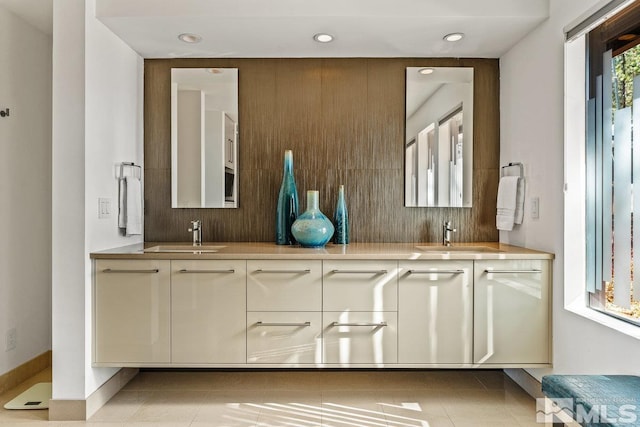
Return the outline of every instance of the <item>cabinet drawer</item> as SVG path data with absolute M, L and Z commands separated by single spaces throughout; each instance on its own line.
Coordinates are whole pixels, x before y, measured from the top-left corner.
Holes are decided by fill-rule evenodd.
M 323 261 L 323 311 L 397 311 L 397 262 L 393 261 Z
M 168 363 L 170 359 L 170 261 L 160 260 L 96 260 L 94 304 L 94 362 L 99 363 L 141 364 L 148 363 Z
M 473 261 L 404 261 L 400 262 L 398 327 L 399 343 L 398 358 L 400 363 L 451 364 L 471 363 L 472 357 L 473 323 Z
M 550 364 L 550 262 L 545 260 L 489 260 L 476 262 L 474 268 L 474 363 L 483 363 L 506 364 L 510 363 L 531 364 Z
M 330 364 L 350 365 L 355 364 L 388 364 L 397 363 L 397 312 L 323 312 L 323 363 Z
M 322 297 L 322 277 L 321 270 L 322 262 L 315 260 L 289 260 L 283 261 L 269 260 L 247 261 L 248 278 L 247 283 L 247 311 L 321 311 Z
M 247 312 L 247 363 L 254 364 L 271 364 L 275 363 L 294 364 L 312 364 L 321 362 L 321 324 L 322 314 L 318 312 Z
M 190 364 L 227 363 L 244 363 L 246 359 L 246 262 L 235 260 L 173 260 L 171 264 L 172 363 Z

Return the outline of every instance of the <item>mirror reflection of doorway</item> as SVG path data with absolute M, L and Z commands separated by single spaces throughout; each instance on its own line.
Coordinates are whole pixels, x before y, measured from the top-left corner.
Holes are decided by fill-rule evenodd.
M 463 154 L 464 150 L 463 141 L 463 108 L 460 104 L 452 111 L 446 114 L 435 123 L 431 123 L 421 130 L 405 147 L 406 165 L 406 176 L 408 184 L 405 194 L 407 206 L 445 207 L 443 206 L 463 207 L 463 175 L 464 165 Z

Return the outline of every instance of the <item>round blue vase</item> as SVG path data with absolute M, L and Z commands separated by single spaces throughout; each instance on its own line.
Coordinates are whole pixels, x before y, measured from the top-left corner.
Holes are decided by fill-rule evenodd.
M 334 232 L 334 227 L 332 223 L 319 209 L 319 192 L 315 190 L 307 191 L 307 210 L 297 217 L 291 228 L 293 235 L 301 246 L 311 248 L 320 248 L 325 246 L 331 238 Z

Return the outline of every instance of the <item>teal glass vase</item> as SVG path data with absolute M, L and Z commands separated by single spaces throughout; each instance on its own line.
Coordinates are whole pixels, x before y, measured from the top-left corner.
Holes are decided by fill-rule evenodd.
M 279 193 L 276 210 L 276 237 L 275 242 L 279 245 L 292 245 L 296 243 L 295 239 L 291 231 L 292 225 L 298 216 L 298 198 L 297 189 L 293 173 L 293 155 L 291 150 L 286 150 L 284 156 L 284 170 L 282 182 Z
M 307 191 L 307 208 L 305 212 L 300 215 L 292 225 L 292 234 L 301 246 L 311 248 L 320 248 L 325 246 L 330 240 L 334 232 L 334 227 L 330 220 L 319 210 L 319 193 L 315 190 Z
M 334 220 L 335 232 L 333 238 L 333 243 L 338 244 L 349 244 L 349 226 L 348 213 L 345 200 L 344 185 L 339 185 L 338 197 L 334 214 Z

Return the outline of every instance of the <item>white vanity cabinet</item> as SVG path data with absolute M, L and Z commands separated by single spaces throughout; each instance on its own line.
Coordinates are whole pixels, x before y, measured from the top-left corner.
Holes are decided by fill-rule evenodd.
M 452 261 L 401 261 L 399 265 L 398 352 L 398 362 L 402 364 L 449 364 L 458 365 L 472 363 L 473 325 L 473 261 Z
M 397 311 L 397 261 L 373 260 L 355 261 L 325 260 L 323 264 L 323 310 L 331 312 L 360 311 Z
M 184 365 L 189 364 L 237 364 L 244 363 L 246 358 L 246 341 L 245 337 L 246 321 L 246 260 L 172 260 L 171 265 L 171 363 Z
M 295 366 L 307 364 L 321 364 L 322 312 L 309 312 L 287 311 L 289 312 L 247 312 L 247 364 L 283 364 L 289 366 Z
M 247 265 L 247 360 L 248 364 L 279 364 L 283 366 L 297 366 L 303 364 L 321 364 L 322 317 L 322 260 L 248 260 Z
M 554 255 L 495 243 L 487 250 L 466 248 L 460 251 L 439 248 L 417 252 L 414 244 L 371 244 L 329 245 L 322 250 L 278 246 L 268 243 L 226 243 L 213 253 L 177 249 L 175 253 L 132 251 L 129 259 L 114 250 L 94 254 L 93 366 L 151 367 L 272 368 L 385 368 L 389 369 L 551 367 L 551 272 Z
M 343 366 L 363 364 L 397 364 L 397 323 L 398 309 L 397 294 L 398 288 L 397 281 L 398 261 L 378 260 L 351 260 L 347 261 L 335 260 L 324 260 L 323 266 L 323 362 L 328 365 L 339 364 Z
M 474 363 L 486 365 L 508 365 L 515 364 L 534 365 L 538 364 L 547 365 L 551 363 L 550 350 L 550 317 L 551 273 L 550 260 L 515 260 L 490 260 L 476 261 L 474 267 Z
M 247 265 L 247 311 L 322 311 L 322 261 L 318 260 L 248 260 Z
M 94 297 L 94 364 L 121 366 L 131 366 L 160 364 L 165 365 L 170 363 L 171 350 L 170 345 L 170 260 L 97 260 L 95 264 Z
M 392 365 L 397 363 L 397 312 L 393 311 L 385 312 L 378 311 L 374 312 L 345 312 L 323 312 L 323 362 L 328 366 L 337 364 L 344 367 L 355 366 L 360 364 L 375 365 Z

